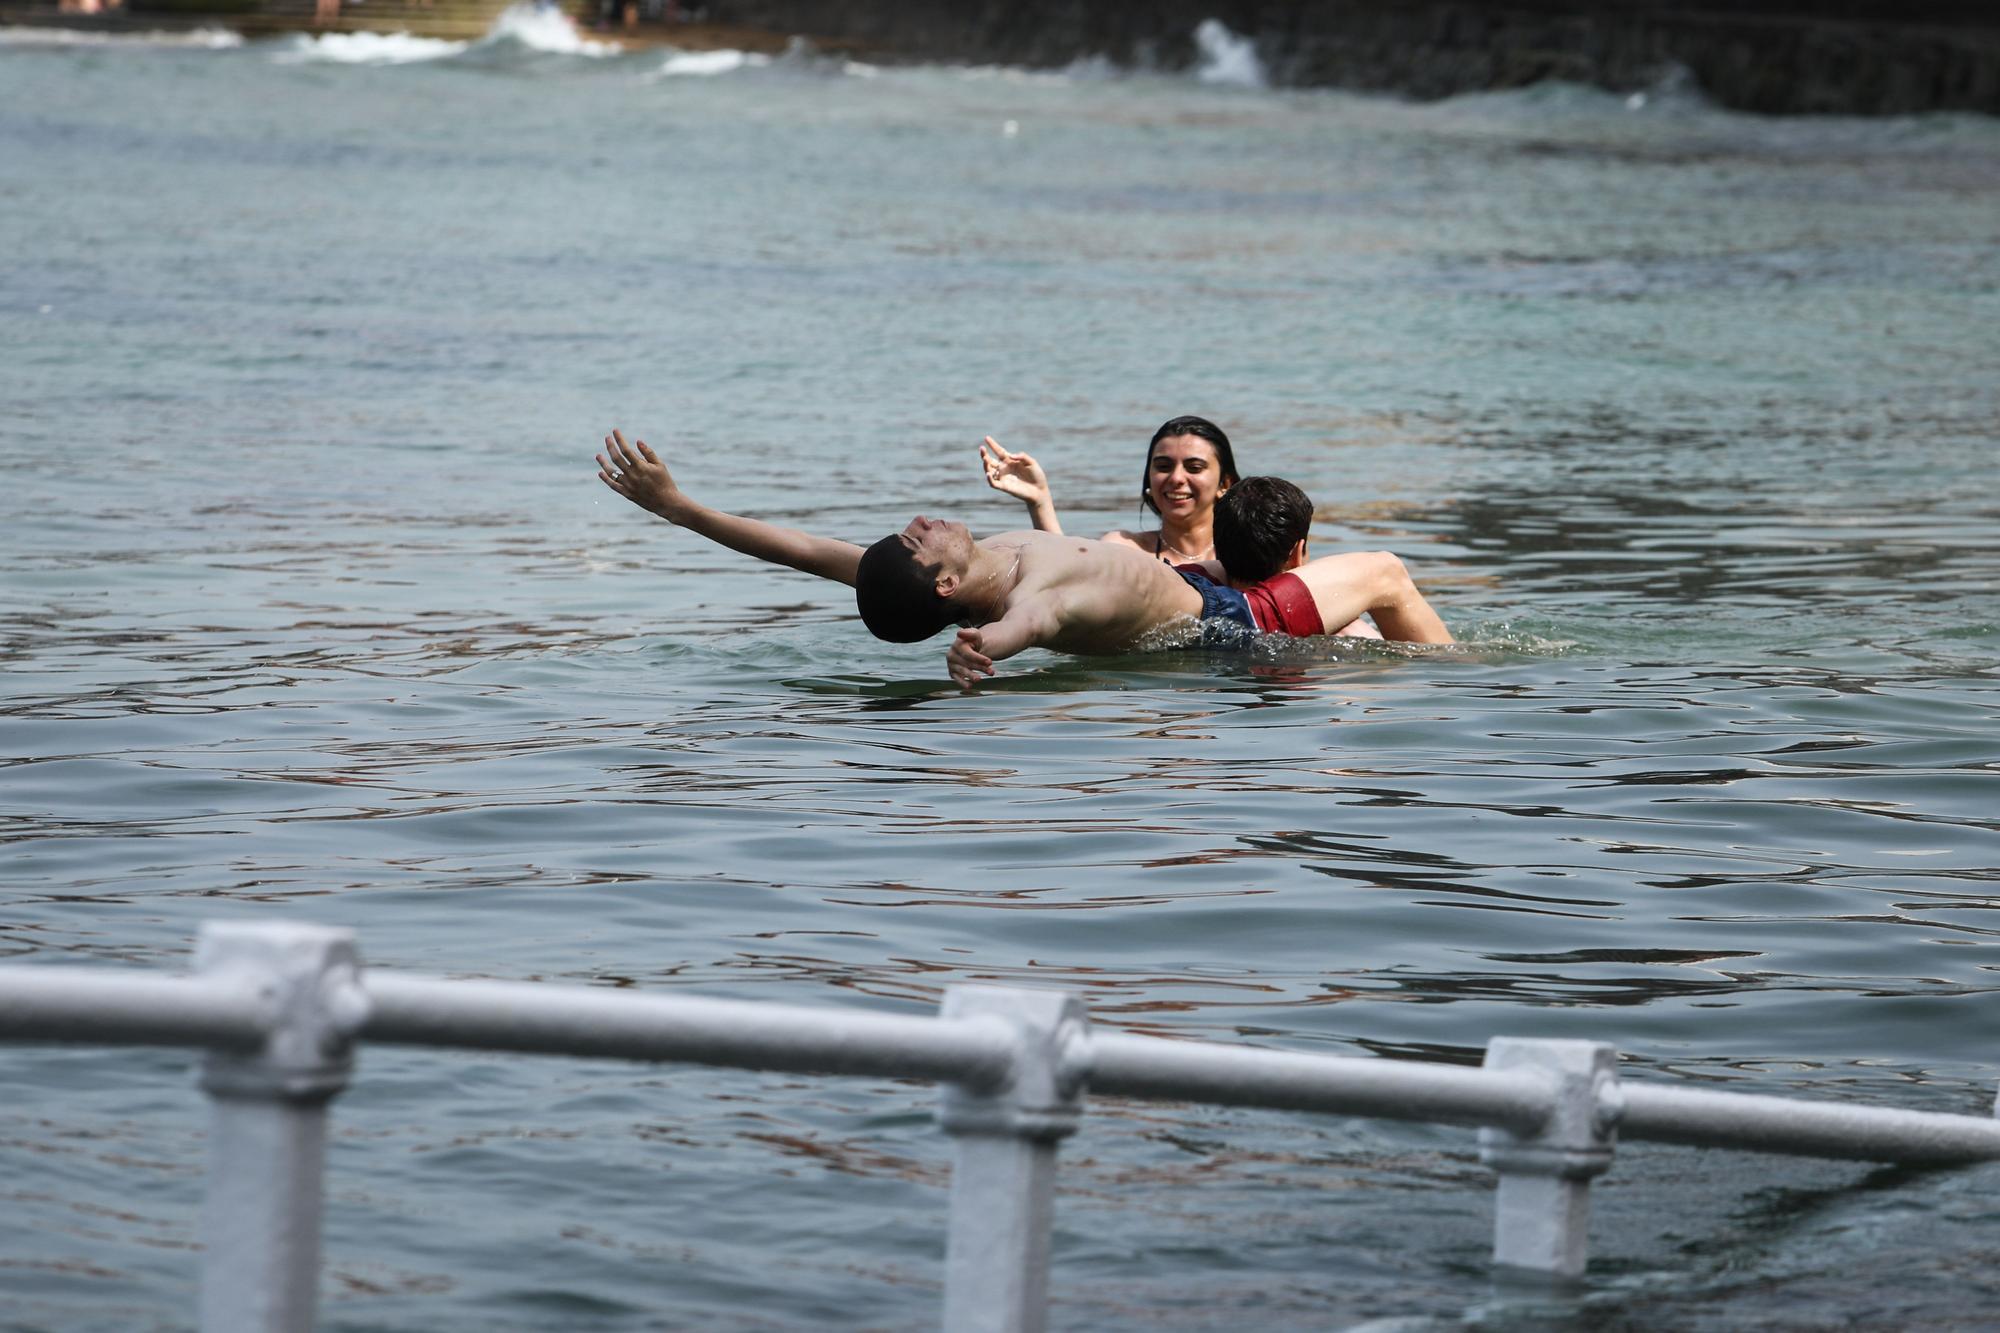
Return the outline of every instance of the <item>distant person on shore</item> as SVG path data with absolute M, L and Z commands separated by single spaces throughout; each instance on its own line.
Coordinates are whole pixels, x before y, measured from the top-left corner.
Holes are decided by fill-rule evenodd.
M 1069 653 L 1116 653 L 1135 647 L 1149 634 L 1181 620 L 1238 615 L 1242 595 L 1166 565 L 1134 547 L 1043 532 L 1008 532 L 976 542 L 965 525 L 922 516 L 868 548 L 709 508 L 685 494 L 652 449 L 613 430 L 597 458 L 598 479 L 640 508 L 736 552 L 851 586 L 862 621 L 877 639 L 916 644 L 952 624 L 962 625 L 944 659 L 952 680 L 966 686 L 993 674 L 993 664 L 1030 647 Z M 1451 636 L 1395 556 L 1379 551 L 1325 557 L 1308 581 L 1321 614 L 1345 623 L 1366 610 L 1390 637 L 1416 643 L 1451 643 Z
M 1215 560 L 1214 515 L 1216 504 L 1240 479 L 1229 439 L 1222 429 L 1207 419 L 1192 415 L 1173 418 L 1159 427 L 1149 443 L 1140 488 L 1141 504 L 1161 521 L 1159 529 L 1107 531 L 1102 541 L 1131 546 L 1176 566 Z M 989 435 L 981 445 L 980 456 L 989 486 L 1025 502 L 1032 526 L 1041 531 L 1062 533 L 1047 475 L 1029 454 L 1008 451 Z M 1365 620 L 1339 621 L 1341 635 L 1381 638 L 1380 632 Z

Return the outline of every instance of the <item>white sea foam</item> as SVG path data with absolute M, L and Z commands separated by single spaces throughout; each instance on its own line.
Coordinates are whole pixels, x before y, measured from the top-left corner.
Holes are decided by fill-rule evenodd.
M 994 81 L 1032 85 L 1039 84 L 1058 85 L 1075 79 L 1077 66 L 1060 69 L 1031 69 L 1015 66 L 993 65 L 948 65 L 936 67 L 945 70 L 954 77 L 969 82 L 983 82 Z M 1116 74 L 1117 67 L 1106 62 L 1104 67 Z
M 568 17 L 552 7 L 516 3 L 502 12 L 485 34 L 475 41 L 420 37 L 404 32 L 360 32 L 294 36 L 283 43 L 275 57 L 280 63 L 326 63 L 382 65 L 423 63 L 456 57 L 471 52 L 502 52 L 510 50 L 600 58 L 620 54 L 622 47 L 618 43 L 585 38 Z
M 469 49 L 473 43 L 415 36 L 405 32 L 384 33 L 360 32 L 292 36 L 281 45 L 272 59 L 282 64 L 330 63 L 335 64 L 388 65 L 426 62 L 452 57 Z
M 100 33 L 57 28 L 0 27 L 0 46 L 103 47 L 132 47 L 222 50 L 239 48 L 244 45 L 244 38 L 236 32 L 217 28 L 203 28 L 185 32 Z
M 772 63 L 789 70 L 825 76 L 829 75 L 868 79 L 878 77 L 881 72 L 879 67 L 836 54 L 822 52 L 808 39 L 800 35 L 792 35 L 784 51 Z
M 503 11 L 476 45 L 481 48 L 511 43 L 539 52 L 599 58 L 620 54 L 623 48 L 616 42 L 587 38 L 580 33 L 571 19 L 553 6 L 515 4 Z
M 1258 88 L 1268 86 L 1265 71 L 1250 39 L 1238 36 L 1218 20 L 1206 19 L 1196 27 L 1195 36 L 1200 58 L 1196 70 L 1196 77 L 1205 83 Z
M 731 49 L 704 51 L 677 51 L 670 54 L 657 72 L 661 76 L 687 76 L 708 77 L 735 72 L 747 68 L 760 68 L 771 64 L 771 57 L 764 54 Z
M 1065 78 L 1081 82 L 1106 82 L 1123 76 L 1125 72 L 1118 64 L 1105 55 L 1096 54 L 1075 58 L 1061 72 Z
M 877 66 L 819 52 L 805 39 L 795 36 L 785 51 L 777 57 L 762 53 L 731 49 L 692 51 L 670 51 L 656 74 L 662 77 L 709 77 L 778 65 L 791 70 L 866 79 L 878 77 L 882 71 Z

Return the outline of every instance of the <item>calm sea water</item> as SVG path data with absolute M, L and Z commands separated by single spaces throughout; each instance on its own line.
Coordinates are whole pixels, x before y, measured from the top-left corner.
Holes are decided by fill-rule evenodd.
M 2000 691 L 2000 124 L 1974 118 L 1771 120 L 1558 87 L 1426 105 L 1158 78 L 613 54 L 506 39 L 475 45 L 65 43 L 0 34 L 0 663 L 0 938 L 9 961 L 183 967 L 201 921 L 269 918 L 351 925 L 378 966 L 927 1013 L 947 984 L 974 979 L 1078 989 L 1109 1026 L 1303 1050 L 1473 1061 L 1495 1033 L 1610 1040 L 1642 1079 L 1983 1114 L 2000 1073 L 1995 934 Z M 2000 1299 L 1995 1171 L 1902 1172 L 1630 1145 L 1599 1189 L 1591 1283 L 1568 1304 L 1496 1292 L 1485 1271 L 1491 1188 L 1465 1130 L 1109 1103 L 1066 1149 L 1053 1295 L 1060 1328 L 1521 1327 L 1971 1327 Z M 375 1049 L 335 1111 L 323 1319 L 329 1329 L 925 1328 L 937 1315 L 946 1154 L 922 1086 Z M 1397 549 L 1466 644 L 1442 653 L 1298 643 L 1242 655 L 1024 656 L 976 692 L 947 686 L 942 649 L 871 641 L 837 587 L 761 568 L 648 519 L 597 485 L 589 455 L 614 424 L 661 447 L 689 490 L 720 505 L 863 541 L 931 512 L 995 532 L 1022 522 L 977 473 L 983 433 L 1042 458 L 1078 531 L 1130 524 L 1146 436 L 1183 411 L 1222 421 L 1248 469 L 1293 477 L 1319 502 L 1318 546 Z M 8 1329 L 182 1328 L 191 1323 L 204 1110 L 183 1052 L 0 1050 L 0 1303 Z

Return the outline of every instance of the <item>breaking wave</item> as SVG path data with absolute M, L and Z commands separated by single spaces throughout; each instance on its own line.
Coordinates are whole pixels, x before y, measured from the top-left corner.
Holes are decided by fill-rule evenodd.
M 420 37 L 403 32 L 381 33 L 363 31 L 349 33 L 301 34 L 286 38 L 272 58 L 279 64 L 327 63 L 331 64 L 390 65 L 429 62 L 461 54 L 472 46 L 472 42 Z
M 553 7 L 530 4 L 516 4 L 503 11 L 489 31 L 474 45 L 481 48 L 503 45 L 514 45 L 541 53 L 601 58 L 620 54 L 623 49 L 618 42 L 585 37 L 568 16 Z
M 281 63 L 320 63 L 382 65 L 425 63 L 473 53 L 491 53 L 518 50 L 547 54 L 600 58 L 619 54 L 623 50 L 618 43 L 584 37 L 567 16 L 552 8 L 530 4 L 516 4 L 503 11 L 484 35 L 474 41 L 419 37 L 406 32 L 362 32 L 297 35 L 285 40 L 275 58 Z
M 1205 83 L 1256 88 L 1268 87 L 1265 69 L 1250 39 L 1238 36 L 1217 19 L 1206 19 L 1198 25 L 1194 34 L 1199 57 L 1195 72 L 1198 79 Z
M 878 67 L 836 54 L 820 52 L 808 39 L 794 35 L 784 51 L 775 57 L 767 54 L 727 48 L 701 51 L 674 50 L 656 72 L 657 77 L 710 77 L 746 70 L 778 66 L 793 72 L 859 78 L 874 78 L 880 73 Z
M 764 54 L 733 49 L 700 51 L 675 51 L 669 54 L 657 72 L 660 76 L 679 77 L 685 76 L 710 77 L 734 72 L 748 68 L 761 68 L 772 64 L 772 57 Z

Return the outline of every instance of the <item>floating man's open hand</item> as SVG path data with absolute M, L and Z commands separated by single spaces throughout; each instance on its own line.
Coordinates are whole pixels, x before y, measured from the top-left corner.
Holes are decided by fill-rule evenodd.
M 954 640 L 947 653 L 947 668 L 952 680 L 961 686 L 968 687 L 994 674 L 993 660 L 983 652 L 983 630 L 979 627 L 966 627 L 958 630 Z

